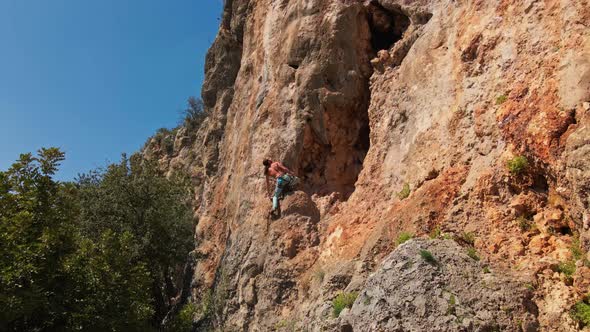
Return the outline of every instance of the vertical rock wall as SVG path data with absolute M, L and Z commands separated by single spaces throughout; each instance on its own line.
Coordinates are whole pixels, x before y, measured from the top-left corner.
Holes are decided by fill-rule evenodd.
M 581 263 L 570 281 L 554 271 L 556 264 L 573 259 L 570 248 L 579 236 L 583 248 L 589 248 L 590 132 L 590 2 L 583 0 L 525 0 L 479 1 L 227 0 L 219 33 L 207 57 L 203 102 L 212 114 L 190 144 L 176 144 L 174 154 L 166 159 L 166 167 L 189 169 L 198 187 L 198 217 L 192 302 L 211 304 L 209 310 L 195 317 L 200 330 L 210 326 L 233 330 L 267 331 L 283 326 L 312 329 L 339 327 L 330 314 L 330 302 L 338 291 L 361 291 L 369 274 L 381 270 L 383 258 L 394 250 L 396 237 L 402 230 L 421 235 L 438 232 L 454 235 L 461 242 L 465 234 L 473 234 L 473 245 L 496 274 L 533 288 L 536 308 L 512 313 L 512 321 L 503 318 L 504 329 L 514 330 L 533 315 L 544 331 L 577 329 L 567 309 L 588 290 L 589 269 Z M 302 190 L 284 199 L 282 219 L 268 220 L 269 205 L 260 161 L 265 157 L 283 161 L 304 179 Z M 505 162 L 522 154 L 530 163 L 524 174 L 510 174 Z M 403 200 L 398 194 L 407 183 L 411 193 Z M 520 227 L 526 221 L 535 227 Z

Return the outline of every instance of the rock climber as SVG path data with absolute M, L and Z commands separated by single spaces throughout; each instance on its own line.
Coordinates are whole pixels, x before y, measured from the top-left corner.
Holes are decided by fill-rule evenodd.
M 275 216 L 280 214 L 279 200 L 284 192 L 289 189 L 294 187 L 298 179 L 291 170 L 290 170 L 281 163 L 277 161 L 273 161 L 269 159 L 264 159 L 263 162 L 264 168 L 264 172 L 266 179 L 266 189 L 268 194 L 272 200 L 272 206 L 271 215 Z M 271 196 L 269 177 L 273 177 L 276 178 L 276 184 L 274 194 Z

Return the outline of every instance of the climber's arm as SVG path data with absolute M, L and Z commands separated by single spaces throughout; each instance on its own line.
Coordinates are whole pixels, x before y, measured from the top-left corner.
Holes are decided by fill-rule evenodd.
M 281 163 L 278 163 L 278 166 L 281 172 L 284 173 L 294 175 L 294 173 L 289 169 Z

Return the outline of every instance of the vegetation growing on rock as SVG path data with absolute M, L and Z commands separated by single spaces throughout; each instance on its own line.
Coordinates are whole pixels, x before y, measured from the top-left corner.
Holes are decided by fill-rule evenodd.
M 345 292 L 341 292 L 334 298 L 332 302 L 333 314 L 334 317 L 339 317 L 339 316 L 341 312 L 344 308 L 351 308 L 359 293 L 355 292 L 351 292 L 349 293 Z
M 318 269 L 314 271 L 314 277 L 319 281 L 317 282 L 322 283 L 324 279 L 325 275 L 325 271 L 323 269 L 319 268 Z
M 573 274 L 576 272 L 576 268 L 575 261 L 571 260 L 567 261 L 561 262 L 554 268 L 555 272 L 561 273 L 565 276 L 566 280 L 566 281 L 571 282 Z
M 479 261 L 480 259 L 480 258 L 475 248 L 471 247 L 467 249 L 467 254 L 468 256 L 476 261 Z
M 524 215 L 520 215 L 516 220 L 521 231 L 525 232 L 530 230 L 533 229 L 534 225 L 534 223 L 528 218 Z
M 571 316 L 583 326 L 581 327 L 590 326 L 590 302 L 588 297 L 585 298 L 577 302 L 573 307 L 571 311 Z
M 385 258 L 383 265 L 370 275 L 364 287 L 358 292 L 361 299 L 370 298 L 370 301 L 357 301 L 343 320 L 351 322 L 354 330 L 364 331 L 368 325 L 377 331 L 407 331 L 411 330 L 424 331 L 460 331 L 464 329 L 463 322 L 468 322 L 473 330 L 486 330 L 495 325 L 501 331 L 520 330 L 515 321 L 519 319 L 526 320 L 528 310 L 534 312 L 535 308 L 528 309 L 521 304 L 528 299 L 528 292 L 524 290 L 521 283 L 512 281 L 501 273 L 489 272 L 484 276 L 479 262 L 464 257 L 465 248 L 456 242 L 439 239 L 416 238 L 395 250 Z M 418 255 L 422 250 L 436 254 L 437 264 L 432 266 L 421 263 L 409 267 L 408 262 L 423 259 Z M 416 310 L 426 312 L 428 317 L 445 317 L 438 320 L 429 320 L 420 315 L 415 315 Z M 486 312 L 495 318 L 489 319 L 480 317 L 480 312 Z M 393 311 L 398 316 L 386 316 Z M 413 305 L 407 306 L 408 298 Z
M 505 95 L 501 95 L 496 98 L 496 105 L 500 105 L 504 103 L 507 99 L 507 96 Z
M 404 200 L 405 198 L 409 197 L 409 196 L 411 192 L 410 187 L 408 183 L 404 183 L 402 190 L 397 195 L 400 200 Z
M 510 172 L 511 173 L 515 175 L 517 175 L 521 174 L 525 171 L 529 164 L 528 160 L 526 157 L 522 156 L 516 156 L 513 158 L 508 160 L 506 164 L 506 166 Z
M 183 110 L 182 115 L 182 124 L 188 132 L 193 132 L 199 128 L 203 122 L 209 115 L 206 111 L 202 100 L 198 98 L 190 96 L 187 101 L 187 107 Z
M 407 232 L 401 232 L 398 236 L 395 242 L 398 246 L 413 238 L 414 236 L 414 234 Z
M 420 255 L 422 258 L 423 259 L 430 264 L 434 264 L 433 265 L 437 264 L 437 261 L 433 254 L 430 251 L 426 250 L 420 250 Z
M 183 307 L 178 314 L 167 327 L 167 330 L 171 331 L 186 332 L 192 331 L 194 317 L 197 312 L 197 306 L 192 303 L 186 303 Z
M 432 239 L 436 239 L 442 236 L 443 235 L 441 230 L 440 226 L 437 226 L 430 232 L 429 237 Z
M 460 235 L 459 239 L 467 244 L 471 246 L 473 246 L 475 242 L 475 234 L 471 232 L 464 232 Z

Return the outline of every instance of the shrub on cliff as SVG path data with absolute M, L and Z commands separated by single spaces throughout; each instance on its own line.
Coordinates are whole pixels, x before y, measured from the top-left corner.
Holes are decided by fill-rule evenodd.
M 174 142 L 177 131 L 177 129 L 171 130 L 167 128 L 159 128 L 153 138 L 157 144 L 165 153 L 169 155 L 173 153 L 174 147 Z M 151 137 L 147 142 L 148 143 L 151 141 Z
M 535 225 L 526 215 L 520 215 L 516 220 L 521 231 L 525 232 L 533 229 Z
M 430 234 L 429 232 L 429 237 L 432 239 L 436 239 L 442 236 L 443 235 L 440 226 L 438 226 L 431 230 Z
M 469 249 L 468 247 L 467 254 L 468 256 L 476 261 L 479 261 L 480 259 L 480 258 L 475 248 L 471 247 Z
M 335 318 L 339 317 L 339 316 L 341 312 L 344 308 L 351 308 L 359 293 L 355 292 L 349 292 L 351 293 L 342 292 L 337 295 L 332 302 L 333 311 L 333 315 Z
M 194 317 L 197 311 L 197 306 L 192 303 L 187 303 L 183 307 L 167 329 L 167 331 L 183 332 L 187 332 L 192 331 Z
M 529 163 L 526 157 L 522 156 L 515 156 L 515 157 L 507 161 L 506 166 L 510 172 L 511 173 L 515 175 L 518 175 L 524 172 L 528 166 Z
M 395 242 L 396 244 L 396 246 L 398 246 L 406 242 L 414 237 L 415 236 L 411 233 L 407 232 L 401 232 L 398 236 Z
M 420 250 L 420 252 L 419 253 L 422 258 L 423 259 L 428 263 L 433 265 L 437 265 L 438 263 L 438 262 L 431 252 L 427 250 Z
M 583 259 L 584 263 L 584 265 L 588 265 L 588 260 L 584 257 L 586 256 L 586 252 L 582 249 L 580 241 L 580 238 L 578 233 L 577 232 L 574 236 L 570 249 L 572 256 L 574 260 L 578 260 Z
M 208 114 L 205 110 L 204 105 L 201 99 L 190 96 L 187 101 L 187 107 L 182 112 L 182 124 L 186 127 L 189 132 L 199 128 L 203 121 L 207 118 Z
M 470 232 L 463 232 L 458 238 L 458 240 L 462 241 L 471 246 L 473 246 L 475 242 L 475 234 L 474 234 Z
M 400 200 L 404 200 L 405 198 L 409 197 L 410 193 L 411 192 L 410 187 L 408 183 L 404 183 L 402 190 L 398 193 L 398 197 Z
M 558 265 L 553 268 L 554 271 L 563 274 L 565 278 L 566 283 L 571 283 L 572 281 L 573 275 L 576 271 L 576 266 L 575 261 L 571 260 L 567 261 L 561 262 Z
M 174 147 L 177 136 L 182 126 L 187 130 L 182 131 L 184 138 L 188 138 L 188 142 L 193 142 L 196 136 L 197 131 L 205 120 L 210 114 L 205 109 L 202 100 L 194 97 L 189 97 L 187 101 L 187 107 L 179 113 L 181 117 L 177 126 L 173 129 L 163 128 L 158 129 L 154 135 L 146 140 L 142 149 L 152 153 L 157 152 L 157 157 L 161 158 L 162 154 L 171 155 L 174 153 Z
M 586 297 L 574 305 L 571 311 L 571 317 L 584 327 L 590 325 L 590 298 Z

